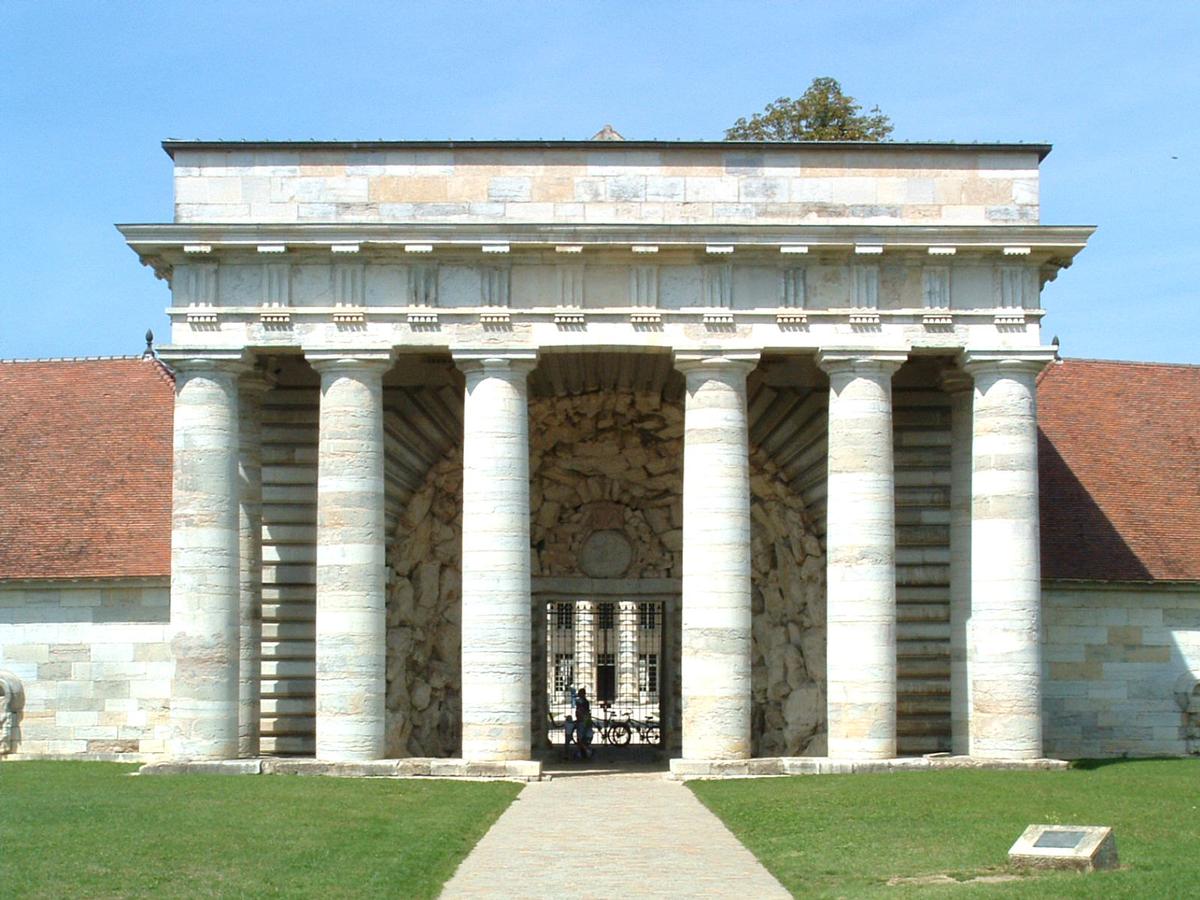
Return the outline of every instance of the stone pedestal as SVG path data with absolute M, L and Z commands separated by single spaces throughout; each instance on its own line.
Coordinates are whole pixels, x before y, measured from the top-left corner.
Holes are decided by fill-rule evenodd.
M 271 385 L 261 376 L 250 374 L 241 378 L 240 389 L 238 490 L 239 494 L 239 547 L 240 563 L 239 596 L 239 668 L 238 757 L 253 758 L 260 754 L 262 602 L 262 490 L 261 467 L 261 416 L 262 398 Z
M 954 755 L 967 755 L 970 751 L 970 686 L 968 666 L 968 634 L 971 609 L 971 498 L 973 385 L 970 377 L 956 369 L 943 377 L 943 386 L 951 400 L 951 474 L 950 497 L 950 644 L 951 678 L 951 744 Z
M 970 678 L 970 755 L 987 758 L 1037 758 L 1042 754 L 1040 616 L 1040 564 L 1037 454 L 1036 377 L 1052 355 L 969 352 L 964 367 L 974 380 L 972 452 L 971 607 L 968 659 Z
M 531 755 L 531 726 L 530 515 L 527 377 L 534 365 L 533 355 L 455 357 L 466 378 L 464 413 L 462 581 L 462 756 L 470 761 L 528 760 Z
M 749 463 L 746 380 L 757 361 L 757 353 L 734 358 L 677 356 L 676 366 L 686 377 L 683 496 L 682 661 L 682 752 L 685 759 L 745 759 L 751 754 L 751 589 Z
M 386 646 L 384 513 L 384 456 L 381 377 L 391 364 L 390 351 L 352 355 L 308 355 L 321 377 L 318 466 L 316 579 L 316 757 L 321 760 L 344 761 L 379 759 L 385 754 L 385 668 Z
M 862 354 L 822 351 L 817 361 L 830 377 L 828 421 L 827 628 L 828 756 L 851 759 L 893 758 L 896 751 L 896 680 L 895 517 L 891 378 L 907 356 L 902 352 Z
M 170 360 L 176 371 L 174 438 L 170 628 L 171 647 L 175 665 L 171 691 L 169 752 L 173 757 L 202 760 L 232 759 L 238 755 L 239 649 L 239 572 L 240 568 L 238 463 L 239 445 L 239 373 L 245 369 L 240 353 Z

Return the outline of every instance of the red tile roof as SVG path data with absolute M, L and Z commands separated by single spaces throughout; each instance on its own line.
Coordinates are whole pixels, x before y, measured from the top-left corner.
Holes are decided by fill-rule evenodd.
M 132 358 L 0 362 L 0 579 L 140 577 L 170 576 L 173 382 L 167 370 L 155 360 Z
M 1085 360 L 1067 360 L 1044 371 L 1039 386 L 1042 577 L 1118 581 L 1172 580 L 1200 582 L 1200 366 Z

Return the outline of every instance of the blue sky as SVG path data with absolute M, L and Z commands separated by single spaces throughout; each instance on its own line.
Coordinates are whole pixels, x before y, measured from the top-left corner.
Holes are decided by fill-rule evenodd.
M 781 95 L 799 95 L 814 76 L 831 75 L 867 106 L 877 104 L 893 118 L 896 140 L 1029 141 L 1056 145 L 1042 169 L 1042 223 L 1100 226 L 1090 245 L 1044 294 L 1047 335 L 1060 334 L 1065 355 L 1200 363 L 1200 295 L 1195 217 L 1200 210 L 1200 3 L 950 2 L 775 3 L 699 2 L 388 3 L 278 2 L 72 2 L 0 0 L 0 358 L 137 353 L 147 326 L 165 337 L 168 290 L 123 244 L 112 223 L 169 221 L 171 214 L 170 161 L 158 144 L 165 137 L 217 139 L 390 139 L 587 138 L 608 121 L 629 138 L 718 139 L 729 124 Z

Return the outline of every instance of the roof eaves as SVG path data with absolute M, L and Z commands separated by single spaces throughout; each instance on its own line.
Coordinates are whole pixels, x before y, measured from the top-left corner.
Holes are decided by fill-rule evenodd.
M 815 148 L 848 151 L 930 151 L 1036 152 L 1040 163 L 1052 151 L 1052 145 L 1047 143 L 930 141 L 926 142 L 806 141 L 799 142 L 769 141 L 641 140 L 607 141 L 579 140 L 478 140 L 404 141 L 244 140 L 222 141 L 167 139 L 160 144 L 172 160 L 177 150 L 228 152 L 245 151 L 303 149 L 318 151 L 356 150 L 377 151 L 480 149 L 518 150 L 523 149 L 585 149 L 600 152 L 625 152 L 636 150 L 745 148 L 763 150 L 778 149 Z

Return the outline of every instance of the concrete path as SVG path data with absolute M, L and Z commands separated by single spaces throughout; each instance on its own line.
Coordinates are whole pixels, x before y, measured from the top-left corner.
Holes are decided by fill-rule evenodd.
M 466 859 L 445 887 L 442 898 L 506 897 L 583 900 L 587 898 L 644 897 L 787 898 L 789 894 L 683 784 L 666 780 L 662 772 L 614 773 L 608 770 L 556 770 L 552 781 L 529 783 Z

